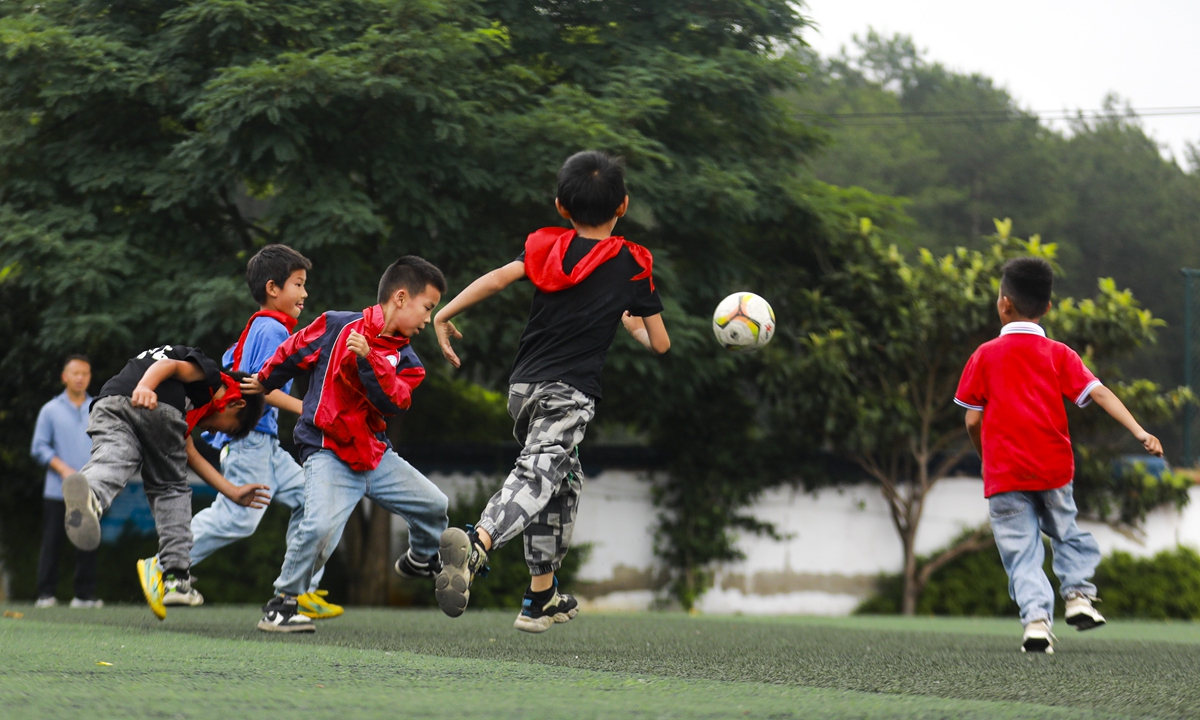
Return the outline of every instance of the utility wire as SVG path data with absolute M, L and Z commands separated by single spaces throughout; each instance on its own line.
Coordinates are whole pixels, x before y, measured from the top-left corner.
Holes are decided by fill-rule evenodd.
M 795 118 L 808 120 L 820 125 L 835 125 L 844 127 L 959 124 L 1086 119 L 1099 119 L 1111 117 L 1125 117 L 1125 112 L 1111 110 L 1043 111 L 998 110 L 991 111 L 965 110 L 961 111 L 902 111 L 898 112 L 798 113 Z M 1130 115 L 1136 117 L 1186 116 L 1200 115 L 1200 106 L 1177 106 L 1136 109 L 1127 110 Z

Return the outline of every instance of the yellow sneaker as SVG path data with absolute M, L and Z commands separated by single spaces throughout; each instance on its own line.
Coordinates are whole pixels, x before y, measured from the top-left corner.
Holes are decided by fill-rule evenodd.
M 161 569 L 158 563 L 157 557 L 137 561 L 137 569 L 141 586 L 146 600 L 150 608 L 158 619 L 163 620 L 166 616 L 166 609 L 163 603 L 163 599 L 165 592 Z
M 342 615 L 344 611 L 342 606 L 330 603 L 324 599 L 329 592 L 325 590 L 317 590 L 317 591 L 304 594 L 297 597 L 297 602 L 300 614 L 313 619 L 331 619 Z

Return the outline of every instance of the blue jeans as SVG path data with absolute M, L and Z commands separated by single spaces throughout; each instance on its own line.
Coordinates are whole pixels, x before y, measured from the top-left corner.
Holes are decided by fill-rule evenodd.
M 268 485 L 273 500 L 292 510 L 287 533 L 289 539 L 297 532 L 304 515 L 304 471 L 291 455 L 282 449 L 276 436 L 252 430 L 245 438 L 231 441 L 222 451 L 221 472 L 235 486 L 255 483 Z M 260 523 L 265 511 L 239 505 L 219 494 L 212 504 L 195 515 L 191 522 L 193 541 L 191 560 L 193 565 L 199 563 L 222 547 L 252 535 Z M 308 592 L 317 590 L 324 568 L 314 573 Z
M 1020 606 L 1023 625 L 1040 620 L 1053 623 L 1054 599 L 1052 587 L 1043 569 L 1044 547 L 1041 536 L 1044 532 L 1050 539 L 1053 552 L 1053 569 L 1061 584 L 1060 591 L 1064 598 L 1073 591 L 1094 597 L 1097 589 L 1090 581 L 1101 558 L 1099 546 L 1091 534 L 1080 529 L 1076 522 L 1077 510 L 1073 496 L 1073 482 L 1059 489 L 1039 492 L 1011 492 L 994 495 L 989 499 L 990 521 L 1003 564 L 1009 578 L 1009 595 Z
M 288 536 L 288 546 L 281 573 L 275 584 L 275 592 L 292 595 L 303 594 L 311 585 L 313 574 L 323 568 L 332 553 L 352 511 L 365 495 L 390 513 L 401 515 L 408 523 L 410 548 L 415 556 L 431 557 L 438 552 L 440 535 L 448 527 L 447 496 L 422 474 L 391 450 L 385 452 L 377 468 L 370 471 L 354 471 L 331 451 L 321 450 L 308 458 L 304 466 L 304 504 L 306 512 L 297 532 Z

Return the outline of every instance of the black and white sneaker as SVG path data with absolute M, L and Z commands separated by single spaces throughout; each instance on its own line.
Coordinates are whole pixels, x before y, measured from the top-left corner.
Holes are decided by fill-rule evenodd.
M 1098 598 L 1090 597 L 1080 592 L 1069 592 L 1066 597 L 1065 621 L 1080 631 L 1092 629 L 1107 624 L 1105 619 L 1095 608 L 1092 602 L 1099 602 Z
M 96 550 L 99 546 L 101 538 L 100 518 L 102 514 L 102 510 L 84 475 L 80 473 L 74 473 L 63 479 L 63 496 L 65 507 L 64 527 L 68 538 L 78 549 L 86 551 Z
M 417 558 L 410 548 L 395 564 L 395 571 L 402 577 L 410 579 L 432 579 L 441 571 L 442 565 L 438 554 L 423 560 Z
M 1028 653 L 1043 653 L 1049 655 L 1054 653 L 1053 643 L 1056 638 L 1051 631 L 1049 623 L 1045 621 L 1039 620 L 1028 623 L 1024 629 L 1021 652 Z
M 263 618 L 257 625 L 258 629 L 263 631 L 292 633 L 299 632 L 314 632 L 315 628 L 311 619 L 299 613 L 296 597 L 288 595 L 276 595 L 262 608 L 265 614 Z
M 469 588 L 475 576 L 487 577 L 487 554 L 471 526 L 466 530 L 448 527 L 440 537 L 439 558 L 442 566 L 435 579 L 435 596 L 440 608 L 448 617 L 459 617 L 465 612 L 470 596 Z
M 531 633 L 543 633 L 556 623 L 566 623 L 578 615 L 578 602 L 572 596 L 558 593 L 556 580 L 548 599 L 540 603 L 537 596 L 542 593 L 534 593 L 531 589 L 527 589 L 523 600 L 522 609 L 514 625 L 516 629 Z

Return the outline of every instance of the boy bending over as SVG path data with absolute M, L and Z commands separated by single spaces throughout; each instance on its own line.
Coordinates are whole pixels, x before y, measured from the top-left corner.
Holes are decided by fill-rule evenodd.
M 563 218 L 571 221 L 575 229 L 545 228 L 528 236 L 524 253 L 516 260 L 474 281 L 438 313 L 435 326 L 443 353 L 456 368 L 461 364 L 449 340 L 462 337 L 451 319 L 520 279 L 529 278 L 536 289 L 510 378 L 508 411 L 515 421 L 514 435 L 524 448 L 500 491 L 491 499 L 476 527 L 446 529 L 441 538 L 440 556 L 443 567 L 435 582 L 437 603 L 448 616 L 459 617 L 466 609 L 471 581 L 486 568 L 487 552 L 523 534 L 526 562 L 532 575 L 515 628 L 536 634 L 577 616 L 577 600 L 558 591 L 555 575 L 569 547 L 583 481 L 578 449 L 601 394 L 601 376 L 606 354 L 621 323 L 641 344 L 657 353 L 665 353 L 671 344 L 661 317 L 663 306 L 653 284 L 651 252 L 610 233 L 628 206 L 622 167 L 617 160 L 599 152 L 580 152 L 567 159 L 559 172 L 556 206 Z
M 1087 370 L 1078 354 L 1065 345 L 1048 339 L 1038 321 L 1050 308 L 1054 272 L 1044 259 L 1016 258 L 1004 266 L 997 308 L 1002 324 L 1000 337 L 981 345 L 966 363 L 954 401 L 967 409 L 966 426 L 972 442 L 983 461 L 984 492 L 989 501 L 990 524 L 1009 580 L 1009 594 L 1020 607 L 1024 633 L 1021 651 L 1053 653 L 1052 621 L 1055 601 L 1050 583 L 1043 570 L 1042 532 L 1050 538 L 1054 556 L 1053 566 L 1066 604 L 1066 622 L 1083 631 L 1106 623 L 1093 605 L 1097 589 L 1090 581 L 1101 558 L 1098 542 L 1076 524 L 1077 509 L 1073 497 L 1074 459 L 1063 398 L 1083 407 L 1094 401 L 1133 434 L 1149 453 L 1162 457 L 1161 443 L 1138 424 L 1120 400 Z
M 447 498 L 433 483 L 395 453 L 386 434 L 386 417 L 410 408 L 413 391 L 424 378 L 426 372 L 408 340 L 426 326 L 447 285 L 440 270 L 420 257 L 404 256 L 387 268 L 380 281 L 377 304 L 360 312 L 328 312 L 285 341 L 256 377 L 264 392 L 271 393 L 299 374 L 309 374 L 309 383 L 301 416 L 293 432 L 304 469 L 304 517 L 295 533 L 290 532 L 281 574 L 275 582 L 276 595 L 266 605 L 258 629 L 275 632 L 313 632 L 312 620 L 299 612 L 297 596 L 310 590 L 314 576 L 327 562 L 355 505 L 366 495 L 385 510 L 403 516 L 408 523 L 410 548 L 395 566 L 401 576 L 432 578 L 437 571 L 438 538 L 447 525 Z
M 96 550 L 101 540 L 100 517 L 139 468 L 160 541 L 158 556 L 137 563 L 140 582 L 149 606 L 160 620 L 167 616 L 162 597 L 168 592 L 187 594 L 190 590 L 190 569 L 192 504 L 186 469 L 189 464 L 202 479 L 238 505 L 264 508 L 269 500 L 265 485 L 232 485 L 194 449 L 192 434 L 194 430 L 223 432 L 233 437 L 245 437 L 262 413 L 263 399 L 252 387 L 241 388 L 242 373 L 224 374 L 215 363 L 197 348 L 167 345 L 140 353 L 104 385 L 90 411 L 88 432 L 93 444 L 91 459 L 79 472 L 64 478 L 65 530 L 72 543 L 82 550 Z

